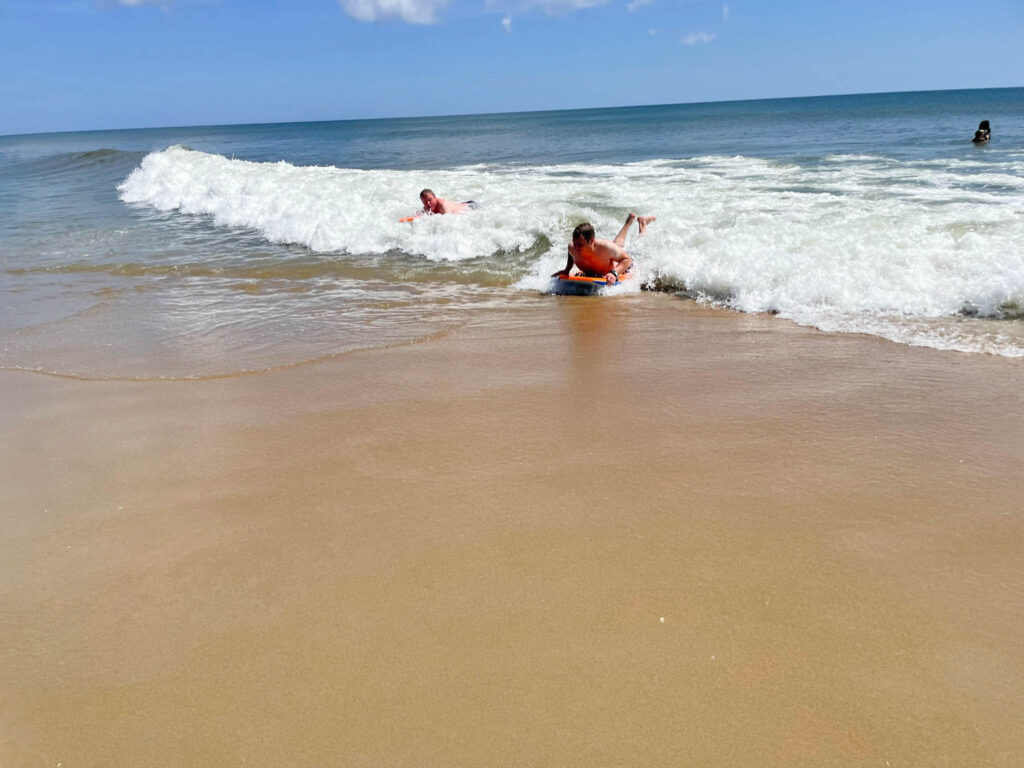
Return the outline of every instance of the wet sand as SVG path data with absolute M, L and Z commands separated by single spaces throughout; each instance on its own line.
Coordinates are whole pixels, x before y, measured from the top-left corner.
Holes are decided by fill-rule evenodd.
M 1024 750 L 1024 365 L 1018 361 L 910 348 L 867 337 L 822 334 L 775 319 L 713 311 L 665 295 L 612 300 L 556 299 L 543 309 L 485 315 L 440 339 L 270 373 L 196 382 L 102 382 L 0 371 L 0 682 L 0 765 L 5 766 L 807 766 L 1020 766 Z

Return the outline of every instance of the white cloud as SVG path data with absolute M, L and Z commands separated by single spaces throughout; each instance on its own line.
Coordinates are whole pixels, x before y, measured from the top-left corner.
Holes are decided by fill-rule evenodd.
M 511 13 L 502 18 L 501 23 L 503 27 L 507 33 L 511 33 L 512 29 L 512 18 Z
M 171 8 L 180 0 L 91 0 L 89 4 L 93 9 L 110 10 L 120 8 L 141 8 L 145 7 L 156 8 L 166 13 L 170 13 Z M 80 3 L 67 3 L 63 4 L 62 10 L 71 11 L 84 5 L 84 1 Z
M 606 4 L 608 0 L 547 0 L 541 4 L 545 9 L 546 12 L 566 12 L 598 6 Z
M 639 8 L 653 4 L 654 0 L 632 0 L 631 2 L 627 3 L 626 7 L 631 13 Z
M 153 6 L 166 7 L 174 0 L 98 0 L 97 5 L 108 8 L 119 6 L 137 7 L 148 6 Z
M 695 33 L 691 33 L 682 38 L 683 45 L 691 45 L 699 43 L 709 43 L 714 40 L 718 35 L 714 33 L 699 32 Z
M 158 8 L 163 11 L 169 13 L 173 7 L 183 5 L 187 3 L 213 2 L 217 0 L 78 0 L 75 2 L 63 4 L 68 8 L 84 5 L 88 2 L 92 7 L 107 10 L 124 7 L 131 8 L 141 8 L 145 7 Z
M 728 21 L 729 15 L 729 7 L 727 4 L 723 4 L 722 9 L 722 13 L 723 21 Z
M 523 12 L 538 9 L 549 15 L 564 15 L 574 11 L 606 4 L 609 0 L 486 0 L 486 7 L 490 10 L 495 10 L 508 12 L 512 10 Z
M 347 15 L 359 21 L 369 22 L 391 20 L 398 20 L 414 24 L 429 24 L 437 22 L 437 11 L 447 5 L 448 0 L 339 0 L 341 7 Z

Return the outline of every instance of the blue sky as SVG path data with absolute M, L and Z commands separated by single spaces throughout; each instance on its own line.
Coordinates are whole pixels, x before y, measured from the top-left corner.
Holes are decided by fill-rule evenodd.
M 319 120 L 595 107 L 889 91 L 1022 86 L 1024 77 L 1024 0 L 912 0 L 825 2 L 809 0 L 254 0 L 0 0 L 0 134 L 117 128 Z

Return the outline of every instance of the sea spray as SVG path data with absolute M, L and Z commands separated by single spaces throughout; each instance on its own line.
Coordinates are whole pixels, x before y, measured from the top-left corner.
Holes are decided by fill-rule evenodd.
M 806 162 L 739 157 L 703 157 L 686 160 L 655 160 L 615 165 L 575 164 L 506 168 L 480 165 L 430 173 L 431 184 L 447 195 L 477 199 L 482 205 L 470 214 L 397 222 L 414 204 L 425 174 L 413 171 L 361 170 L 241 161 L 176 147 L 148 155 L 119 188 L 126 202 L 211 217 L 214 225 L 254 229 L 270 241 L 299 244 L 317 252 L 335 252 L 343 257 L 398 252 L 439 262 L 494 258 L 527 251 L 542 237 L 551 245 L 522 274 L 508 273 L 524 289 L 542 288 L 547 274 L 563 265 L 569 230 L 581 220 L 592 220 L 602 237 L 612 238 L 629 210 L 659 216 L 645 238 L 632 231 L 626 241 L 644 281 L 746 312 L 774 312 L 799 322 L 829 329 L 879 332 L 893 339 L 893 318 L 1019 317 L 1024 301 L 1024 162 L 902 161 L 867 155 L 833 155 Z
M 1023 356 L 1024 89 L 992 89 L 533 113 L 271 125 L 185 127 L 0 138 L 0 329 L 0 366 L 98 376 L 207 375 L 262 369 L 431 335 L 496 310 L 510 328 L 536 305 L 563 301 L 545 294 L 551 272 L 564 266 L 569 232 L 588 219 L 601 237 L 612 238 L 630 211 L 658 216 L 644 239 L 630 231 L 626 244 L 640 278 L 593 301 L 616 301 L 643 286 L 745 312 L 768 312 L 831 332 L 869 333 L 909 344 L 1012 356 Z M 475 199 L 481 206 L 471 213 L 397 222 L 420 208 L 418 192 L 426 186 L 453 200 Z M 995 139 L 980 148 L 969 141 L 980 118 L 991 120 Z M 626 298 L 642 311 L 646 298 Z

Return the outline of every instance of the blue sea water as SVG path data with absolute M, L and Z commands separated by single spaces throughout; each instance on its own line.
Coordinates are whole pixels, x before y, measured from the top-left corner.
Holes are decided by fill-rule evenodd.
M 578 222 L 591 220 L 602 236 L 612 237 L 630 210 L 658 216 L 647 235 L 627 240 L 644 287 L 835 332 L 871 333 L 901 343 L 1010 357 L 1024 357 L 1024 89 L 881 94 L 549 112 L 314 123 L 154 129 L 0 137 L 0 366 L 103 378 L 199 377 L 270 368 L 423 336 L 492 310 L 562 299 L 545 295 L 547 275 L 564 264 L 567 235 Z M 468 214 L 397 222 L 418 209 L 418 191 L 426 186 L 445 198 L 478 200 L 480 208 Z M 993 140 L 979 147 L 969 141 L 981 118 L 992 123 Z

